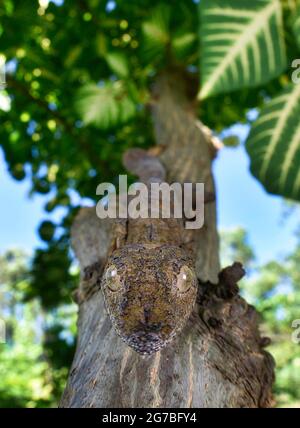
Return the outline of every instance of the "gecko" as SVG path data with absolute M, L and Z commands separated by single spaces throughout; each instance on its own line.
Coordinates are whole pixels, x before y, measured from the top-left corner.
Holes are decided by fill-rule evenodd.
M 183 219 L 172 218 L 129 218 L 124 221 L 116 221 L 115 230 L 115 238 L 103 273 L 101 285 L 107 311 L 116 332 L 130 347 L 140 354 L 149 355 L 161 350 L 180 332 L 191 314 L 196 300 L 197 292 L 197 281 L 192 254 L 185 248 Z M 127 169 L 139 177 L 139 180 L 149 186 L 153 182 L 163 182 L 165 178 L 165 170 L 158 158 L 141 149 L 131 149 L 125 154 L 124 163 Z
M 204 283 L 198 279 L 195 270 L 195 259 L 197 255 L 190 244 L 184 226 L 184 218 L 131 218 L 114 220 L 110 240 L 111 244 L 106 257 L 85 268 L 81 286 L 75 296 L 78 303 L 85 301 L 100 288 L 104 297 L 106 309 L 115 331 L 125 343 L 141 355 L 151 355 L 163 349 L 183 328 L 192 313 L 196 301 L 200 304 L 208 293 L 213 293 L 221 299 L 232 299 L 238 292 L 237 282 L 246 273 L 240 263 L 236 262 L 232 265 L 220 271 L 218 284 Z M 140 180 L 148 186 L 153 182 L 163 182 L 165 178 L 165 170 L 160 160 L 154 155 L 141 149 L 130 149 L 125 155 L 123 162 L 127 170 L 138 176 Z M 208 193 L 204 195 L 204 203 L 214 201 L 213 194 Z

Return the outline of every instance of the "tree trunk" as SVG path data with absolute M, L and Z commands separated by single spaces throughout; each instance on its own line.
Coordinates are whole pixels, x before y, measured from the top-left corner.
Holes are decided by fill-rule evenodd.
M 237 295 L 225 296 L 217 292 L 219 277 L 218 236 L 216 228 L 216 211 L 214 201 L 205 207 L 205 225 L 199 232 L 187 232 L 197 255 L 196 269 L 200 284 L 200 289 L 198 302 L 190 319 L 183 331 L 169 346 L 152 356 L 143 357 L 124 344 L 114 331 L 105 310 L 102 294 L 98 291 L 79 305 L 78 334 L 77 348 L 66 388 L 60 404 L 61 407 L 173 407 L 177 408 L 188 407 L 268 407 L 272 404 L 271 389 L 273 378 L 273 359 L 263 348 L 266 341 L 260 337 L 256 311 Z M 215 192 L 211 168 L 214 149 L 196 118 L 191 81 L 184 74 L 171 72 L 158 77 L 153 89 L 152 112 L 156 139 L 159 146 L 160 157 L 167 169 L 169 182 L 204 182 L 208 191 Z M 94 209 L 83 209 L 74 223 L 72 233 L 72 244 L 82 269 L 100 260 L 105 260 L 110 238 L 111 222 L 97 219 Z

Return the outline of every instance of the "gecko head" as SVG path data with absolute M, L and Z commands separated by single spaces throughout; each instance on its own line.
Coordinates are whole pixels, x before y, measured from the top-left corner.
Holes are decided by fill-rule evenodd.
M 112 257 L 108 260 L 103 277 L 102 288 L 107 309 L 114 327 L 117 332 L 126 343 L 140 354 L 149 355 L 160 350 L 181 330 L 191 313 L 195 302 L 197 291 L 197 281 L 192 262 L 185 252 L 178 247 L 166 245 L 159 246 L 148 244 L 143 245 L 135 244 L 126 246 L 114 252 Z

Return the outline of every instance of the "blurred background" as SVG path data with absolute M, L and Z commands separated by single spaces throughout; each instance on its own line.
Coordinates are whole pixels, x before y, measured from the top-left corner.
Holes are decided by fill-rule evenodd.
M 7 88 L 0 91 L 0 317 L 5 327 L 5 340 L 0 341 L 0 407 L 56 407 L 64 386 L 75 349 L 77 308 L 71 296 L 79 280 L 78 266 L 69 246 L 70 225 L 80 206 L 94 206 L 96 199 L 95 188 L 102 181 L 115 182 L 118 174 L 124 172 L 121 163 L 121 154 L 130 146 L 150 147 L 155 143 L 148 109 L 149 89 L 156 71 L 164 67 L 165 55 L 152 34 L 162 37 L 163 24 L 161 17 L 170 14 L 170 40 L 174 40 L 174 57 L 196 75 L 199 58 L 198 47 L 198 1 L 189 0 L 176 2 L 176 12 L 168 10 L 168 2 L 158 1 L 47 0 L 1 0 L 0 5 L 0 54 L 5 61 Z M 274 391 L 278 406 L 300 407 L 300 345 L 292 342 L 292 321 L 300 318 L 300 221 L 298 204 L 268 193 L 250 172 L 245 142 L 263 101 L 285 86 L 288 76 L 284 72 L 263 87 L 236 90 L 225 97 L 217 94 L 199 106 L 200 119 L 225 142 L 213 165 L 217 189 L 218 224 L 221 236 L 221 255 L 223 267 L 238 259 L 246 266 L 247 276 L 241 283 L 242 295 L 260 311 L 262 334 L 272 339 L 269 349 L 277 363 Z M 152 39 L 147 32 L 150 26 Z

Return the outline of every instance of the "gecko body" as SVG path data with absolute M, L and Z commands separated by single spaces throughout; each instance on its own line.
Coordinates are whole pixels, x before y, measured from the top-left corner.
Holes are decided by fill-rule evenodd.
M 138 218 L 116 223 L 117 236 L 105 267 L 101 286 L 109 316 L 116 331 L 127 344 L 140 354 L 149 355 L 160 350 L 171 341 L 174 336 L 181 330 L 191 313 L 195 303 L 197 292 L 197 280 L 194 268 L 194 259 L 185 247 L 183 230 L 184 226 L 183 219 L 172 218 Z M 164 178 L 164 170 L 158 159 L 139 149 L 135 149 L 128 152 L 124 162 L 126 167 L 134 173 L 148 186 L 154 181 L 161 182 Z

